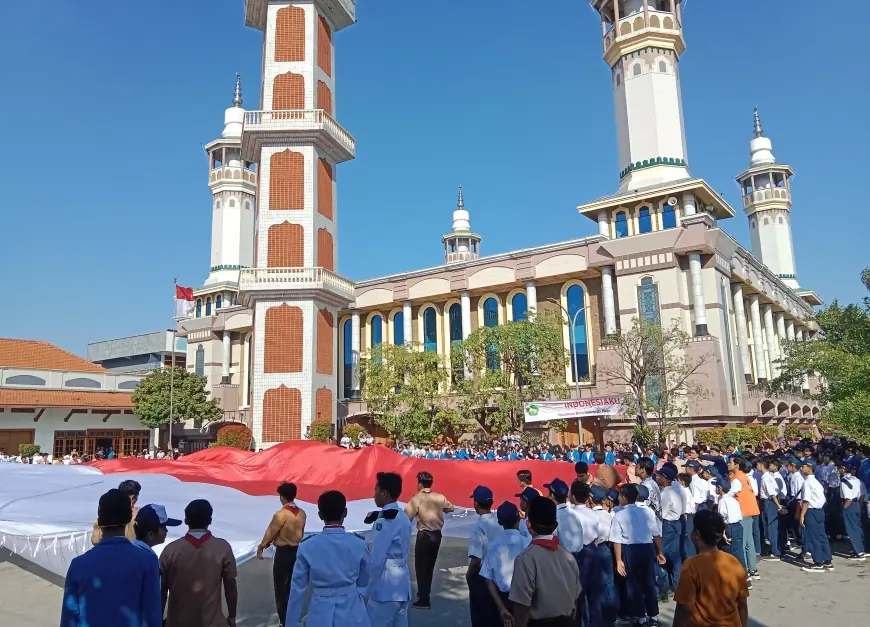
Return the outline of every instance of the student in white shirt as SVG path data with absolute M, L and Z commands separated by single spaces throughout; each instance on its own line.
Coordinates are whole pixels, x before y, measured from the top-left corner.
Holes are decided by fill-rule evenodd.
M 558 527 L 556 531 L 560 544 L 573 554 L 579 569 L 581 593 L 577 601 L 578 614 L 583 613 L 587 624 L 591 619 L 587 607 L 587 600 L 591 600 L 593 594 L 598 594 L 601 587 L 601 572 L 596 567 L 597 516 L 585 505 L 590 496 L 590 487 L 581 481 L 574 481 L 570 489 L 570 505 L 567 501 L 569 491 L 567 484 L 557 478 L 544 486 L 549 491 L 550 499 L 556 502 Z
M 679 581 L 679 576 L 683 560 L 682 555 L 683 551 L 682 540 L 685 528 L 685 505 L 682 493 L 676 482 L 677 473 L 673 466 L 665 465 L 657 472 L 656 481 L 660 489 L 660 511 L 662 522 L 662 551 L 668 562 L 657 570 L 659 597 L 659 602 L 667 602 L 669 592 L 675 591 Z
M 762 559 L 781 559 L 783 553 L 786 549 L 785 545 L 786 521 L 780 526 L 780 519 L 786 511 L 785 502 L 787 491 L 786 484 L 780 473 L 780 464 L 778 460 L 772 460 L 767 463 L 766 471 L 762 478 L 760 492 L 760 498 L 763 506 L 762 513 L 764 528 L 764 535 L 770 541 L 771 552 L 770 556 L 762 556 Z
M 745 570 L 745 552 L 743 546 L 743 537 L 742 512 L 739 504 L 731 493 L 731 486 L 728 478 L 722 478 L 717 481 L 717 487 L 719 494 L 717 510 L 726 522 L 726 545 L 722 548 L 738 559 Z
M 815 476 L 816 464 L 812 458 L 807 458 L 801 461 L 800 471 L 804 478 L 801 494 L 800 524 L 803 529 L 804 550 L 810 553 L 814 565 L 801 568 L 806 572 L 822 572 L 826 570 L 833 570 L 832 557 L 829 541 L 825 529 L 825 511 L 826 497 L 824 487 Z
M 518 508 L 512 503 L 506 501 L 498 507 L 496 515 L 498 524 L 505 530 L 488 543 L 482 564 L 480 574 L 485 580 L 490 594 L 496 606 L 501 621 L 507 622 L 512 620 L 513 604 L 509 599 L 510 588 L 512 579 L 515 559 L 530 543 L 519 533 L 519 525 L 521 521 Z
M 468 543 L 468 551 L 469 565 L 466 575 L 466 579 L 469 589 L 469 602 L 472 621 L 472 625 L 488 625 L 494 623 L 496 612 L 496 608 L 490 596 L 485 579 L 480 574 L 482 563 L 486 556 L 486 551 L 490 542 L 503 533 L 502 529 L 491 510 L 493 502 L 493 493 L 487 486 L 477 486 L 473 492 L 472 497 L 475 511 L 479 516 L 478 520 L 470 535 Z
M 860 501 L 861 494 L 860 481 L 852 476 L 857 472 L 858 466 L 850 462 L 842 465 L 839 490 L 843 503 L 842 512 L 843 522 L 853 550 L 850 560 L 865 561 L 865 549 L 862 535 Z
M 618 605 L 613 565 L 613 557 L 609 541 L 613 517 L 602 505 L 608 497 L 608 491 L 601 486 L 596 485 L 590 487 L 590 498 L 587 504 L 598 518 L 597 537 L 595 544 L 596 560 L 594 567 L 601 575 L 601 588 L 598 594 L 588 597 L 589 611 L 592 617 L 601 617 L 601 625 L 612 626 L 616 622 Z
M 692 476 L 688 473 L 680 473 L 678 476 L 678 486 L 681 491 L 684 500 L 685 510 L 685 521 L 682 541 L 683 559 L 693 556 L 697 554 L 697 550 L 694 544 L 691 540 L 691 532 L 693 528 L 694 520 L 694 516 L 697 510 L 697 506 L 692 495 L 690 487 Z

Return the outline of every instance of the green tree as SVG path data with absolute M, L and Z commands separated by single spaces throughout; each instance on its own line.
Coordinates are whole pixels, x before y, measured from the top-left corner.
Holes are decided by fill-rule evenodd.
M 313 441 L 317 441 L 326 443 L 330 440 L 332 432 L 332 423 L 328 420 L 316 420 L 311 425 L 309 435 L 309 439 Z
M 843 306 L 837 301 L 819 311 L 815 317 L 822 331 L 821 338 L 812 342 L 789 341 L 784 342 L 779 375 L 765 386 L 771 393 L 800 388 L 804 376 L 818 373 L 820 380 L 819 389 L 813 393 L 813 398 L 824 405 L 820 418 L 832 424 L 849 437 L 863 443 L 870 443 L 870 297 L 864 297 L 862 303 Z M 862 272 L 862 282 L 870 291 L 870 267 Z
M 205 390 L 206 378 L 176 366 L 173 378 L 173 416 L 175 421 L 194 420 L 197 425 L 219 419 L 223 415 L 216 399 L 208 399 L 209 393 Z M 150 429 L 169 423 L 170 411 L 170 368 L 163 368 L 152 372 L 142 380 L 133 392 L 134 411 L 140 418 L 142 424 Z
M 658 323 L 634 318 L 631 329 L 607 339 L 608 344 L 616 348 L 621 357 L 621 362 L 612 366 L 599 367 L 598 379 L 626 387 L 625 399 L 629 412 L 637 415 L 643 437 L 649 439 L 654 428 L 657 442 L 665 442 L 668 436 L 681 428 L 689 414 L 689 397 L 697 398 L 706 396 L 706 390 L 694 380 L 700 369 L 707 361 L 706 354 L 693 359 L 685 353 L 692 337 L 680 329 L 679 320 L 669 327 L 663 327 Z
M 464 431 L 465 424 L 459 411 L 451 406 L 449 376 L 443 359 L 438 353 L 422 351 L 420 346 L 382 344 L 360 361 L 359 370 L 363 397 L 375 422 L 396 438 L 411 440 L 419 444 L 430 443 L 438 436 L 449 432 L 460 433 Z
M 490 433 L 497 435 L 524 430 L 524 404 L 528 402 L 568 398 L 568 388 L 565 374 L 568 361 L 563 341 L 564 320 L 559 312 L 544 310 L 527 319 L 491 327 L 481 327 L 470 334 L 466 340 L 454 346 L 452 353 L 453 389 L 460 397 L 460 409 L 466 420 L 480 419 Z M 552 421 L 548 426 L 558 429 L 565 429 L 565 421 Z

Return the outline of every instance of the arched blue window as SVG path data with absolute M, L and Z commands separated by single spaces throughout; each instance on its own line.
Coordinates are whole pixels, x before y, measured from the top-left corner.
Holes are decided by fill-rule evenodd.
M 198 345 L 195 356 L 195 374 L 199 376 L 204 376 L 204 365 L 205 353 L 203 345 Z
M 571 381 L 589 379 L 589 361 L 586 322 L 586 312 L 582 311 L 584 307 L 584 292 L 581 286 L 574 284 L 566 292 L 568 314 L 570 318 L 569 323 L 575 320 L 572 332 L 574 345 L 571 351 Z
M 197 318 L 202 317 L 202 300 L 197 298 L 196 302 L 195 311 L 195 315 Z
M 347 319 L 342 327 L 343 338 L 342 343 L 343 386 L 343 398 L 350 398 L 352 394 L 353 360 L 352 335 L 352 327 L 351 320 Z
M 652 232 L 652 220 L 649 207 L 642 207 L 639 212 L 639 230 L 640 234 Z
M 405 341 L 404 334 L 404 316 L 403 312 L 397 312 L 393 317 L 393 344 L 397 346 L 403 345 Z
M 494 327 L 498 326 L 498 303 L 495 298 L 490 298 L 485 301 L 483 306 L 484 322 L 484 327 Z M 489 369 L 494 370 L 498 369 L 500 365 L 497 347 L 490 344 L 487 348 L 486 362 Z
M 461 305 L 455 302 L 449 309 L 449 324 L 451 347 L 462 341 L 463 337 L 462 330 L 462 314 Z
M 615 226 L 616 238 L 628 237 L 629 233 L 628 224 L 627 220 L 627 216 L 624 210 L 616 213 L 615 220 Z
M 381 315 L 376 315 L 371 318 L 370 325 L 371 329 L 370 336 L 371 348 L 373 349 L 378 347 L 383 341 L 383 323 Z
M 428 307 L 423 314 L 424 348 L 425 352 L 437 352 L 437 336 L 436 313 L 435 309 L 432 307 Z
M 676 228 L 676 209 L 674 205 L 669 204 L 664 206 L 662 217 L 663 230 L 664 229 Z
M 207 298 L 206 301 L 206 308 L 205 315 L 207 316 L 211 316 L 212 312 L 212 302 L 211 298 Z
M 527 297 L 525 293 L 518 293 L 513 298 L 511 302 L 512 308 L 512 318 L 514 322 L 527 319 Z
M 218 295 L 216 298 L 215 304 L 215 308 L 218 309 L 222 308 L 222 296 Z

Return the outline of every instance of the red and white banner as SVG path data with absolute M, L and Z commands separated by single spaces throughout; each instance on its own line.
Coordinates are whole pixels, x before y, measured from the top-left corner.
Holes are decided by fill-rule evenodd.
M 192 287 L 183 287 L 175 284 L 175 318 L 182 318 L 190 317 L 193 313 L 195 308 L 195 300 Z
M 618 395 L 613 395 L 561 401 L 543 401 L 524 404 L 524 415 L 526 423 L 530 423 L 557 420 L 574 419 L 597 416 L 616 416 L 624 414 L 626 410 L 623 397 Z

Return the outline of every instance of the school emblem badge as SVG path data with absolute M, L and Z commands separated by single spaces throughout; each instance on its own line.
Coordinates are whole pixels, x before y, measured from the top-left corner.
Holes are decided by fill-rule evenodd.
M 379 522 L 375 525 L 375 530 L 377 531 L 381 531 L 382 529 L 382 524 L 383 523 Z

